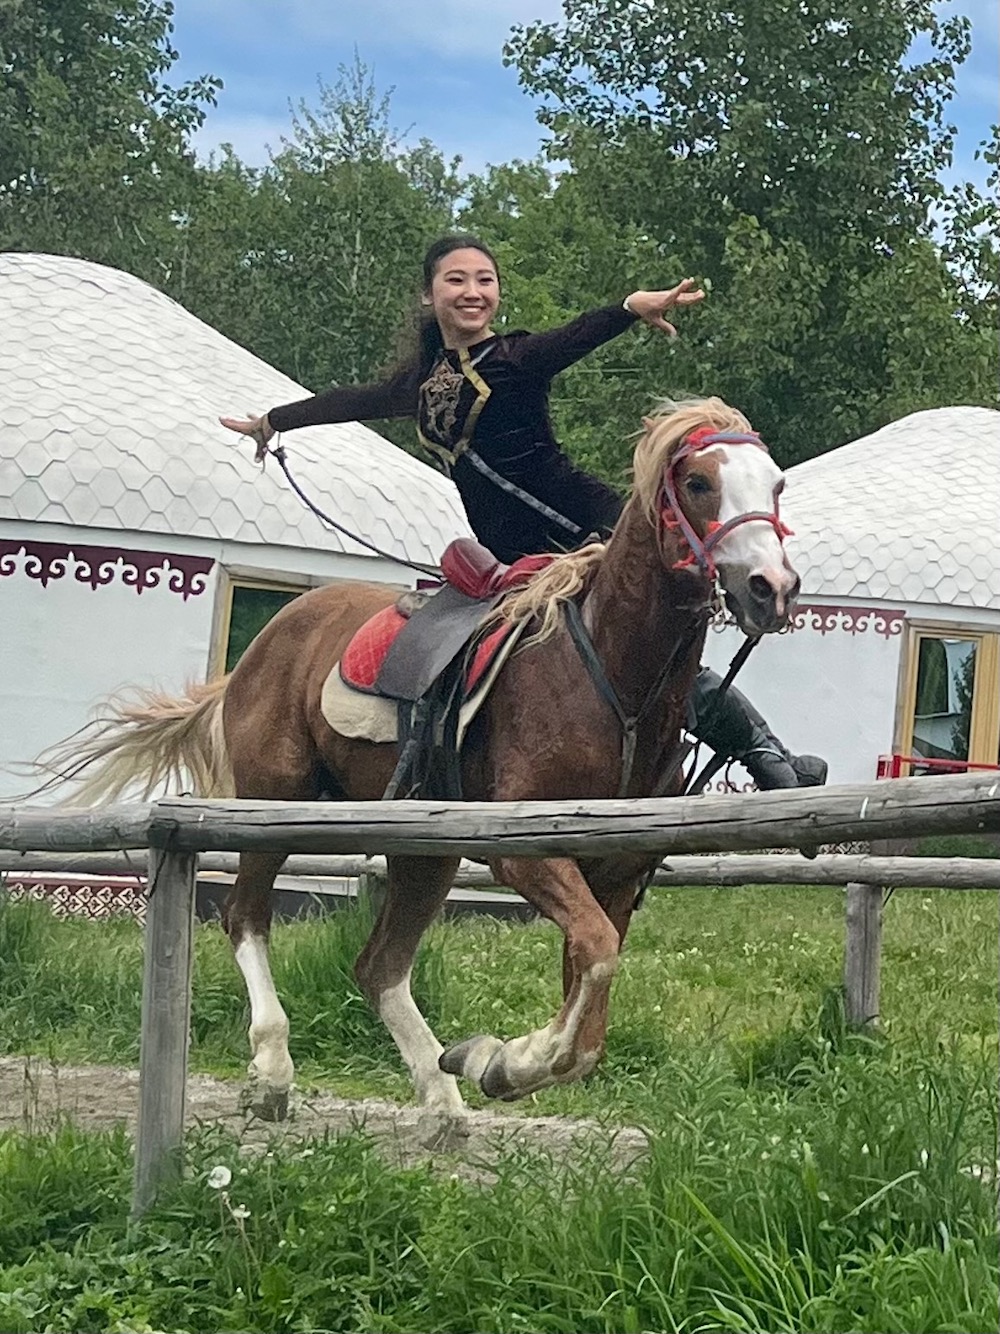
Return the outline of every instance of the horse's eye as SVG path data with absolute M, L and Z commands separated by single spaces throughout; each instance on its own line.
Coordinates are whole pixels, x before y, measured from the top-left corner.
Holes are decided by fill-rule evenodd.
M 712 489 L 711 484 L 708 479 L 698 474 L 694 474 L 687 479 L 686 484 L 688 491 L 694 495 L 701 495 L 709 493 Z

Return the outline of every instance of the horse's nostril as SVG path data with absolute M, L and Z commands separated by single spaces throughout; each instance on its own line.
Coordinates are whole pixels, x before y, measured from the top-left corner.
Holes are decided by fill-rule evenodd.
M 774 591 L 768 580 L 763 575 L 755 574 L 750 577 L 748 582 L 751 595 L 759 602 L 770 602 L 774 596 Z

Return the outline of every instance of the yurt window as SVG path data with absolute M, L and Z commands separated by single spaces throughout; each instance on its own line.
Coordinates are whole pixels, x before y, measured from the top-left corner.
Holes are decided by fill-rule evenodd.
M 998 676 L 1000 672 L 1000 636 L 941 627 L 911 627 L 899 750 L 903 754 L 924 758 L 933 762 L 925 767 L 912 764 L 913 773 L 941 772 L 941 765 L 951 763 L 997 764 L 1000 729 L 1000 707 L 998 703 Z
M 259 581 L 229 576 L 223 593 L 218 620 L 219 626 L 214 655 L 216 671 L 221 674 L 232 670 L 257 634 L 285 605 L 307 590 L 308 585 Z

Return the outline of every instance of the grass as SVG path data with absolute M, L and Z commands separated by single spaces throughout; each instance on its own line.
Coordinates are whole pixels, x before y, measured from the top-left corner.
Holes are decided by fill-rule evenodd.
M 187 1179 L 139 1226 L 128 1225 L 129 1145 L 120 1133 L 88 1135 L 64 1125 L 45 1135 L 0 1137 L 0 1330 L 547 1331 L 833 1331 L 984 1334 L 997 1328 L 996 1218 L 997 1102 L 997 895 L 897 891 L 885 909 L 882 1036 L 870 1039 L 845 1033 L 837 988 L 843 951 L 843 896 L 828 889 L 655 891 L 636 918 L 615 986 L 607 1060 L 587 1084 L 544 1092 L 525 1109 L 645 1125 L 652 1151 L 623 1178 L 599 1143 L 568 1163 L 520 1151 L 504 1157 L 490 1190 L 438 1170 L 392 1168 L 357 1135 L 249 1156 L 234 1139 L 205 1130 L 191 1137 Z M 62 1063 L 136 1059 L 141 935 L 132 923 L 56 922 L 39 906 L 0 904 L 0 1029 L 7 1051 L 35 1051 Z M 273 956 L 277 984 L 289 1011 L 299 1076 L 349 1094 L 409 1095 L 396 1052 L 354 992 L 348 969 L 368 926 L 360 912 L 275 930 Z M 483 1030 L 509 1036 L 544 1020 L 558 1004 L 559 941 L 554 929 L 474 920 L 432 930 L 415 981 L 422 1004 L 443 1041 Z M 244 1000 L 226 942 L 216 927 L 198 930 L 191 1062 L 196 1068 L 236 1074 L 246 1063 Z M 227 1192 L 209 1189 L 207 1172 L 222 1163 L 234 1172 Z

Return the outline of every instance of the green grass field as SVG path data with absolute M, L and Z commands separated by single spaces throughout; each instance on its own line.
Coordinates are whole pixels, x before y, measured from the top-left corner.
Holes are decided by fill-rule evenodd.
M 654 891 L 636 919 L 615 985 L 607 1059 L 587 1084 L 544 1092 L 523 1106 L 529 1113 L 586 1116 L 649 1129 L 652 1151 L 623 1177 L 608 1147 L 597 1143 L 569 1161 L 521 1150 L 505 1157 L 489 1187 L 437 1166 L 400 1170 L 358 1135 L 248 1156 L 225 1134 L 202 1131 L 191 1138 L 186 1180 L 139 1225 L 128 1225 L 130 1145 L 120 1132 L 89 1136 L 67 1125 L 42 1135 L 10 1134 L 0 1140 L 0 1331 L 26 1331 L 768 1331 L 984 1334 L 997 1330 L 997 895 L 898 891 L 885 908 L 881 1036 L 866 1039 L 844 1033 L 838 995 L 843 949 L 843 899 L 839 890 L 767 888 Z M 0 1043 L 7 1052 L 34 1052 L 62 1064 L 138 1060 L 141 936 L 133 923 L 56 922 L 37 905 L 0 905 Z M 352 1096 L 409 1097 L 408 1082 L 391 1044 L 350 983 L 350 963 L 366 932 L 363 913 L 342 913 L 318 923 L 277 927 L 272 942 L 276 981 L 289 1013 L 299 1080 Z M 480 919 L 436 927 L 426 941 L 414 989 L 443 1042 L 484 1030 L 508 1037 L 544 1021 L 558 1004 L 560 938 L 548 924 L 506 925 Z M 198 929 L 193 1018 L 192 1067 L 236 1076 L 247 1062 L 242 986 L 219 928 Z M 234 1172 L 224 1195 L 205 1181 L 216 1164 Z

